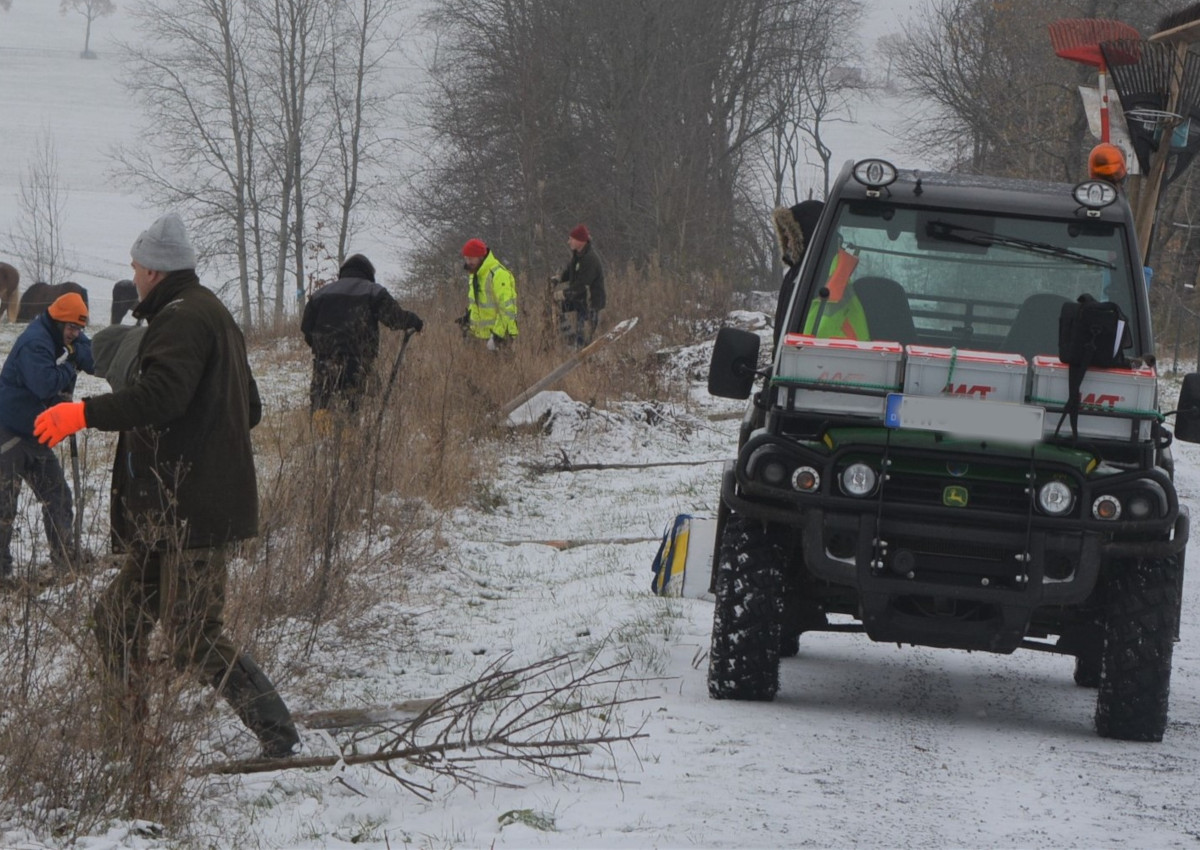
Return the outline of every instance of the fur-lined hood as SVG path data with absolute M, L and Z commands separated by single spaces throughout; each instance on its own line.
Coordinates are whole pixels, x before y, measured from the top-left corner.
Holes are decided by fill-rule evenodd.
M 804 255 L 809 238 L 814 230 L 824 205 L 822 201 L 808 200 L 789 207 L 780 207 L 773 210 L 772 218 L 783 262 L 790 266 L 796 265 Z

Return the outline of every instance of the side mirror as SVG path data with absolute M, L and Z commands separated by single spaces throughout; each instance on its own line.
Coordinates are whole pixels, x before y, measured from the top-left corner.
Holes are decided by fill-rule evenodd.
M 1193 443 L 1200 443 L 1200 373 L 1192 373 L 1185 376 L 1180 393 L 1175 419 L 1174 436 L 1178 439 Z
M 749 398 L 757 375 L 757 365 L 761 339 L 757 334 L 739 329 L 724 327 L 719 330 L 711 358 L 708 382 L 708 391 L 713 396 L 743 400 Z

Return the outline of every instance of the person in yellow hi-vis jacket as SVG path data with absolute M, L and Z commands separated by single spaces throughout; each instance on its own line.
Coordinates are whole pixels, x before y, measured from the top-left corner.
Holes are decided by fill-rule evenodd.
M 510 271 L 501 264 L 482 240 L 473 237 L 463 245 L 464 268 L 471 273 L 468 283 L 468 310 L 458 321 L 471 336 L 487 341 L 488 350 L 495 350 L 507 344 L 518 335 L 517 316 L 517 302 L 515 280 Z
M 813 301 L 805 318 L 803 333 L 820 338 L 836 338 L 866 341 L 870 339 L 870 331 L 862 304 L 854 291 L 850 278 L 858 262 L 856 256 L 840 249 L 831 267 L 831 273 L 824 287 L 828 294 Z

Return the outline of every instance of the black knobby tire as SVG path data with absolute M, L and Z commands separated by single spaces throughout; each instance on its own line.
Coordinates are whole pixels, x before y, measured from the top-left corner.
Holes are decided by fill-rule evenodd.
M 778 691 L 780 655 L 781 585 L 782 547 L 769 536 L 762 523 L 732 513 L 728 519 L 720 542 L 715 589 L 715 605 L 708 677 L 709 695 L 715 699 L 771 701 Z
M 1095 714 L 1095 727 L 1102 737 L 1134 741 L 1161 742 L 1168 718 L 1168 701 L 1175 630 L 1180 610 L 1179 573 L 1183 569 L 1178 555 L 1164 558 L 1131 559 L 1114 564 L 1109 588 L 1101 676 Z

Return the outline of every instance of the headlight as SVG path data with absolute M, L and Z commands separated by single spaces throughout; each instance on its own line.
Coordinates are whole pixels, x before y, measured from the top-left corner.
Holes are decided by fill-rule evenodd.
M 1069 513 L 1073 506 L 1074 500 L 1074 495 L 1070 487 L 1059 479 L 1045 483 L 1038 491 L 1038 505 L 1047 514 L 1053 516 L 1061 516 Z
M 878 479 L 877 474 L 873 468 L 863 463 L 853 463 L 844 470 L 841 475 L 841 485 L 844 492 L 850 496 L 861 497 L 869 495 L 874 489 Z
M 1093 517 L 1099 520 L 1114 521 L 1120 518 L 1122 511 L 1121 503 L 1116 497 L 1109 495 L 1104 495 L 1097 498 L 1094 502 L 1092 508 Z
M 797 469 L 792 475 L 791 482 L 794 489 L 801 492 L 815 492 L 819 490 L 820 486 L 820 476 L 818 472 L 815 468 L 805 466 Z

